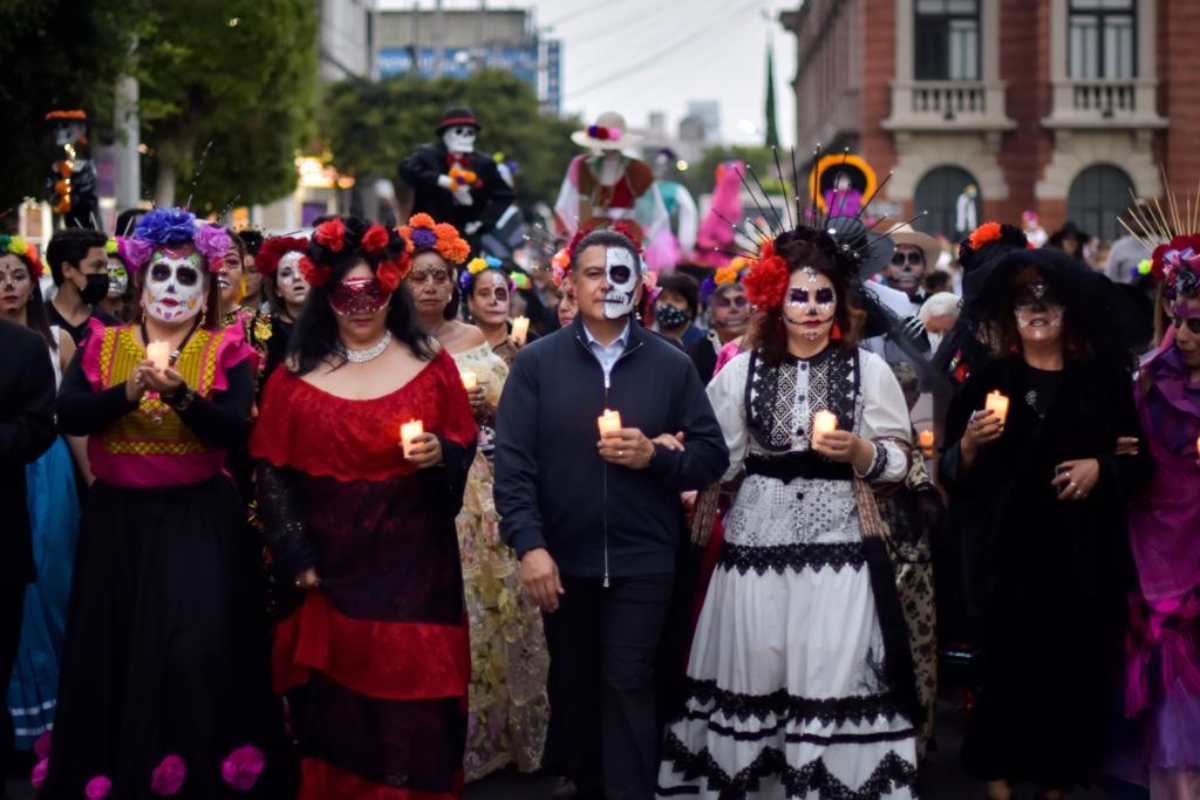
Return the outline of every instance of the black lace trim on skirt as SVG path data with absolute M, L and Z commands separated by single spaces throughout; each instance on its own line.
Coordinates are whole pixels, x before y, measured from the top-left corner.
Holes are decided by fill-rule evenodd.
M 714 704 L 707 714 L 718 713 L 744 721 L 752 717 L 761 720 L 773 716 L 780 719 L 803 721 L 817 720 L 824 724 L 869 723 L 881 717 L 893 720 L 899 712 L 893 694 L 888 693 L 830 698 L 809 698 L 790 695 L 784 688 L 765 695 L 744 694 L 721 689 L 715 681 L 685 678 L 684 695 L 689 703 Z
M 866 555 L 861 541 L 837 543 L 802 543 L 766 546 L 747 546 L 724 543 L 718 562 L 719 567 L 728 570 L 736 570 L 743 575 L 752 570 L 761 577 L 769 570 L 781 575 L 789 569 L 798 572 L 806 568 L 816 571 L 831 566 L 836 572 L 847 566 L 857 571 L 866 564 Z
M 776 748 L 765 748 L 752 763 L 735 775 L 727 774 L 706 749 L 695 755 L 673 734 L 669 732 L 664 743 L 664 760 L 670 762 L 674 771 L 682 774 L 684 781 L 694 782 L 704 779 L 710 791 L 719 791 L 721 800 L 742 800 L 759 789 L 763 778 L 778 776 L 789 797 L 802 797 L 816 791 L 823 800 L 878 800 L 886 794 L 905 788 L 916 787 L 917 768 L 892 751 L 883 758 L 867 780 L 855 790 L 834 777 L 820 757 L 800 767 L 788 765 L 784 752 Z M 657 790 L 660 797 L 699 793 L 699 786 L 661 787 Z

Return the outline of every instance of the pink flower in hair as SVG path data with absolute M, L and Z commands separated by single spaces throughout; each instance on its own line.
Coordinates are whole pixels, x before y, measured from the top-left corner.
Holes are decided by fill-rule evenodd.
M 85 794 L 88 800 L 104 800 L 110 795 L 112 788 L 112 780 L 102 775 L 93 778 L 88 782 L 85 788 Z
M 201 224 L 194 237 L 194 243 L 197 249 L 210 264 L 223 259 L 232 245 L 232 241 L 228 233 L 223 227 L 209 224 Z
M 176 794 L 182 787 L 186 776 L 186 764 L 180 756 L 172 754 L 166 756 L 152 772 L 151 781 L 151 791 L 158 796 L 168 796 Z
M 131 267 L 135 270 L 139 270 L 147 265 L 153 253 L 156 246 L 153 242 L 141 239 L 132 238 L 126 240 L 125 249 L 125 253 Z
M 222 764 L 222 776 L 226 783 L 236 790 L 243 792 L 249 791 L 255 785 L 265 766 L 265 758 L 263 752 L 253 745 L 247 744 L 232 751 Z

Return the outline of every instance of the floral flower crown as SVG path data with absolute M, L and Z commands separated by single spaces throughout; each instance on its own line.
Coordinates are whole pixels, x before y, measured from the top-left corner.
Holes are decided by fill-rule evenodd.
M 1200 235 L 1183 235 L 1172 238 L 1168 244 L 1157 247 L 1152 253 L 1150 274 L 1164 283 L 1164 297 L 1171 302 L 1181 298 L 1187 299 L 1200 297 Z
M 571 256 L 567 248 L 564 247 L 555 252 L 551 259 L 552 280 L 556 288 L 561 286 L 570 273 Z
M 476 276 L 489 269 L 497 271 L 504 275 L 502 262 L 493 256 L 488 255 L 477 257 L 468 262 L 467 267 L 462 273 L 459 278 L 460 289 L 465 292 L 472 279 Z M 510 280 L 510 291 L 512 289 Z
M 300 259 L 300 268 L 307 282 L 314 287 L 324 286 L 332 276 L 334 265 L 346 259 L 357 258 L 366 262 L 373 268 L 382 289 L 387 293 L 395 292 L 411 269 L 412 242 L 397 231 L 353 217 L 338 217 L 319 224 L 308 245 L 307 254 Z
M 140 270 L 148 264 L 155 251 L 162 247 L 192 244 L 203 257 L 210 272 L 216 272 L 233 243 L 225 227 L 197 221 L 194 214 L 182 208 L 152 209 L 139 219 L 133 237 L 126 240 L 125 249 L 128 264 L 135 270 Z
M 31 266 L 34 278 L 40 279 L 44 273 L 44 267 L 36 249 L 32 244 L 28 244 L 22 236 L 14 235 L 0 234 L 0 252 L 17 255 L 28 260 Z
M 1012 250 L 1029 249 L 1033 248 L 1022 229 L 1013 225 L 994 222 L 986 222 L 975 229 L 959 245 L 959 261 L 963 268 L 969 270 L 975 267 L 983 248 L 995 244 Z
M 400 235 L 410 243 L 409 253 L 431 249 L 448 261 L 461 266 L 470 254 L 470 246 L 454 226 L 447 223 L 435 223 L 431 215 L 420 213 L 411 217 L 406 225 L 399 228 Z
M 750 260 L 741 256 L 733 257 L 727 266 L 717 268 L 714 274 L 706 279 L 700 286 L 700 301 L 705 304 L 714 292 L 721 288 L 741 282 L 747 269 L 751 264 Z
M 586 127 L 586 133 L 588 137 L 601 141 L 606 141 L 611 140 L 615 141 L 621 139 L 623 132 L 620 128 L 593 124 Z
M 130 241 L 129 237 L 121 236 L 117 236 L 108 238 L 105 248 L 107 254 L 118 259 L 125 265 L 127 269 L 131 269 L 133 263 L 128 249 Z
M 265 239 L 255 258 L 255 266 L 260 273 L 267 277 L 273 276 L 278 269 L 282 259 L 291 253 L 297 253 L 302 256 L 306 253 L 309 241 L 301 237 L 293 237 L 277 236 Z

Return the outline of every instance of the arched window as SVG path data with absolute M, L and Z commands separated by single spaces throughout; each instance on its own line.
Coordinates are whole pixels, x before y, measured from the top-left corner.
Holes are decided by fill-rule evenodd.
M 942 166 L 931 170 L 922 177 L 914 192 L 914 213 L 928 211 L 927 215 L 914 221 L 913 226 L 917 229 L 935 236 L 941 234 L 953 241 L 957 241 L 982 222 L 982 197 L 978 192 L 976 179 L 971 173 L 961 168 L 952 166 Z M 967 187 L 977 187 L 973 198 L 967 194 Z
M 1117 219 L 1133 202 L 1132 190 L 1133 184 L 1128 174 L 1120 168 L 1109 164 L 1096 164 L 1086 168 L 1076 176 L 1069 189 L 1067 216 L 1081 228 L 1109 243 L 1125 233 Z

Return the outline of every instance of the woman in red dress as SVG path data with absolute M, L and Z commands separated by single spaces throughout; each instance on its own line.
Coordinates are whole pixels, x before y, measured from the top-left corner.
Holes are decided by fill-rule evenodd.
M 287 366 L 269 379 L 251 449 L 258 462 L 260 509 L 281 584 L 293 584 L 304 592 L 302 603 L 277 626 L 274 650 L 275 686 L 293 700 L 292 721 L 303 759 L 300 799 L 442 800 L 461 796 L 469 669 L 468 637 L 455 524 L 477 433 L 468 398 L 453 360 L 416 326 L 411 299 L 400 283 L 410 266 L 406 241 L 394 231 L 353 218 L 336 218 L 318 227 L 301 266 L 313 292 L 294 330 Z M 422 422 L 424 432 L 401 444 L 401 425 Z

